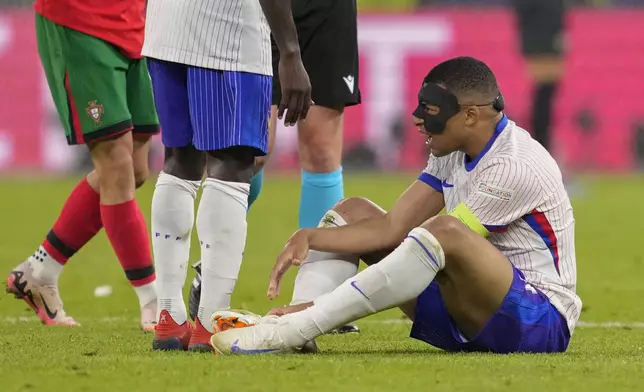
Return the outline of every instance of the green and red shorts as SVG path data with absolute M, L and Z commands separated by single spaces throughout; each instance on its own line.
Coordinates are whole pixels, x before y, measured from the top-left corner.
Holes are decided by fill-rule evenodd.
M 36 29 L 39 53 L 55 105 L 64 127 L 67 140 L 70 145 L 82 144 L 115 136 L 130 131 L 141 134 L 155 134 L 159 132 L 159 123 L 154 102 L 151 83 L 145 59 L 131 59 L 122 54 L 119 48 L 105 41 L 59 25 L 37 14 L 36 19 Z

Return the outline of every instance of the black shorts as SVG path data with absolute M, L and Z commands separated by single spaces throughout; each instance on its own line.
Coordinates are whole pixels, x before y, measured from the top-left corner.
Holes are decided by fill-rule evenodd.
M 565 14 L 564 0 L 512 0 L 517 17 L 517 23 L 520 34 L 522 49 L 523 54 L 527 56 L 534 55 L 553 55 L 561 54 L 563 49 L 564 16 Z
M 298 33 L 301 53 L 304 65 L 310 78 L 312 89 L 312 98 L 316 106 L 321 106 L 341 110 L 348 106 L 359 104 L 361 100 L 358 84 L 359 72 L 358 66 L 357 15 L 356 0 L 293 0 L 293 13 Z M 274 105 L 278 105 L 281 99 L 281 87 L 278 74 L 279 52 L 274 39 L 272 43 L 273 63 L 273 88 L 272 101 Z

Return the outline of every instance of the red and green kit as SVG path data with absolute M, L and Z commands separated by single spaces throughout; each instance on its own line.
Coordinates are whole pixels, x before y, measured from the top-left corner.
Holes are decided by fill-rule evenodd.
M 83 144 L 131 131 L 135 133 L 154 134 L 160 132 L 146 60 L 141 57 L 145 24 L 145 0 L 37 0 L 35 4 L 38 50 L 55 105 L 64 127 L 68 143 L 72 145 Z

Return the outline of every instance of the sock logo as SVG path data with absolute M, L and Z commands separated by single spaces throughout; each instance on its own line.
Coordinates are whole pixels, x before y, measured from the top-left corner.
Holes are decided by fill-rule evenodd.
M 239 339 L 238 339 L 233 342 L 233 343 L 231 347 L 231 352 L 235 354 L 262 354 L 275 352 L 280 351 L 277 349 L 259 349 L 249 350 L 243 349 L 239 346 L 238 341 L 239 343 Z
M 357 286 L 356 281 L 352 281 L 351 284 L 351 286 L 355 289 L 363 296 L 368 300 L 370 300 L 370 298 Z

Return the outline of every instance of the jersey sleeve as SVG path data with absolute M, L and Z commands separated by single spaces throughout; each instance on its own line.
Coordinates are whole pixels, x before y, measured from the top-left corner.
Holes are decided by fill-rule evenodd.
M 418 180 L 423 182 L 431 187 L 438 192 L 443 193 L 442 181 L 445 180 L 447 175 L 449 162 L 449 157 L 444 157 L 438 158 L 433 155 L 430 155 L 427 165 L 423 172 L 419 175 Z
M 544 189 L 539 178 L 527 164 L 507 159 L 500 159 L 491 162 L 476 175 L 468 196 L 451 214 L 458 217 L 474 230 L 483 235 L 487 235 L 492 232 L 503 232 L 507 230 L 508 225 L 528 214 L 541 204 L 544 198 Z

